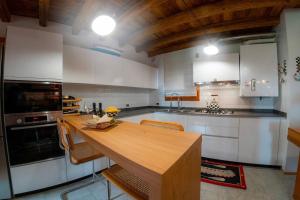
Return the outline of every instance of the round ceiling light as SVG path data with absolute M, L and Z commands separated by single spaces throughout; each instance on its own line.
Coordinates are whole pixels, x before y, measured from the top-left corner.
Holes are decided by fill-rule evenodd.
M 207 55 L 215 55 L 219 53 L 219 49 L 214 45 L 209 45 L 205 47 L 204 46 L 203 52 Z
M 116 24 L 115 20 L 111 17 L 106 15 L 102 15 L 97 17 L 93 20 L 91 27 L 94 32 L 99 35 L 104 36 L 108 35 L 114 31 Z

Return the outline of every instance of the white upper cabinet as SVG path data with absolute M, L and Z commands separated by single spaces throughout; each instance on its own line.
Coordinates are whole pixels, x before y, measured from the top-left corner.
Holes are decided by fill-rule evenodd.
M 240 48 L 240 74 L 241 78 L 240 91 L 240 96 L 251 97 L 260 97 L 269 96 L 273 97 L 278 96 L 278 70 L 277 51 L 277 47 L 276 43 L 271 43 L 267 44 L 243 45 Z
M 89 50 L 88 49 L 80 48 L 72 46 L 64 45 L 63 50 L 63 82 L 70 83 L 81 83 L 92 84 L 95 82 L 94 77 L 95 72 L 93 67 L 94 59 L 93 53 Z
M 220 54 L 220 55 L 201 57 L 194 60 L 193 67 L 193 77 L 194 83 L 201 83 L 217 81 L 238 81 L 239 79 L 239 54 Z
M 4 78 L 8 80 L 22 80 L 45 81 L 62 81 L 63 67 L 62 48 L 63 50 L 63 39 L 62 35 L 38 30 L 30 29 L 8 26 L 7 28 L 6 43 L 5 48 L 4 71 Z
M 91 50 L 72 46 L 64 46 L 64 82 L 75 83 L 82 83 L 103 85 L 122 86 L 143 88 L 157 89 L 157 69 L 153 67 L 149 66 L 133 61 L 123 58 L 106 54 Z

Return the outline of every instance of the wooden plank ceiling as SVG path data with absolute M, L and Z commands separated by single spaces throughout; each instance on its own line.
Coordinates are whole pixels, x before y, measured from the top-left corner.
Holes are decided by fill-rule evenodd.
M 289 8 L 300 7 L 300 0 L 108 0 L 19 0 L 0 0 L 0 16 L 3 22 L 11 22 L 11 15 L 17 15 L 29 17 L 38 18 L 40 26 L 47 26 L 47 20 L 72 26 L 72 30 L 73 34 L 77 34 L 82 30 L 86 29 L 90 30 L 90 25 L 93 18 L 98 15 L 103 14 L 108 14 L 114 17 L 117 21 L 117 28 L 111 37 L 113 37 L 119 41 L 121 45 L 130 44 L 134 46 L 137 52 L 142 51 L 146 51 L 151 56 L 194 46 L 209 38 L 229 36 L 235 36 L 248 33 L 255 33 L 270 32 L 279 22 L 280 14 L 284 8 Z

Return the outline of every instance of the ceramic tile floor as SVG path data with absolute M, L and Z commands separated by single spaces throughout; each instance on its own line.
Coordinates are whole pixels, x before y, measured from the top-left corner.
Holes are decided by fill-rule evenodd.
M 236 189 L 219 186 L 203 183 L 201 185 L 201 199 L 204 200 L 292 200 L 292 196 L 293 188 L 295 180 L 295 176 L 288 175 L 284 175 L 281 170 L 268 169 L 264 168 L 249 167 L 245 167 L 247 190 Z M 100 181 L 87 187 L 71 193 L 67 196 L 69 200 L 106 200 L 105 181 Z M 82 182 L 74 184 L 32 195 L 16 198 L 14 200 L 59 200 L 62 192 L 77 185 L 82 184 Z M 117 200 L 131 200 L 128 196 L 123 195 Z M 120 191 L 113 187 L 112 191 L 113 195 L 121 193 Z

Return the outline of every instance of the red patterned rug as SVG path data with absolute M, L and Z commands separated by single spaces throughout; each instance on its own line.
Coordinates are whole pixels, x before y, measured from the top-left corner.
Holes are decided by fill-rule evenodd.
M 201 181 L 222 186 L 238 188 L 242 189 L 246 189 L 245 175 L 244 174 L 243 166 L 238 164 L 234 164 L 230 163 L 230 164 L 218 161 L 212 161 L 204 160 L 202 161 L 201 170 Z

